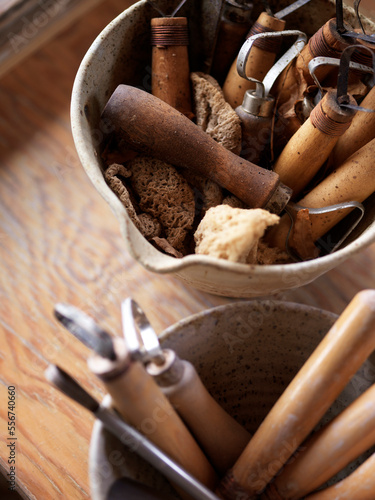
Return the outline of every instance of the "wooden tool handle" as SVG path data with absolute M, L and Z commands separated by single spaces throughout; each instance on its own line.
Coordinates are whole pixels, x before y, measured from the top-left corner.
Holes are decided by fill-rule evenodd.
M 177 383 L 163 387 L 162 390 L 193 434 L 216 470 L 223 474 L 232 466 L 250 440 L 250 434 L 219 405 L 206 389 L 192 364 L 184 360 L 178 360 L 183 370 L 181 378 Z M 149 373 L 156 374 L 157 366 L 153 367 L 148 366 Z
M 375 482 L 375 453 L 374 453 L 351 474 L 338 483 L 331 486 L 314 494 L 309 495 L 305 500 L 344 500 L 348 499 L 363 500 L 374 500 Z
M 365 112 L 357 112 L 353 119 L 350 127 L 338 140 L 331 154 L 330 163 L 333 168 L 337 168 L 348 158 L 362 147 L 375 138 L 375 112 L 371 113 Z M 362 102 L 361 105 L 364 108 L 375 110 L 375 87 L 373 87 Z
M 222 486 L 219 490 L 223 498 L 230 498 L 234 490 L 240 488 L 250 496 L 262 491 L 269 482 L 278 472 L 308 435 L 362 364 L 375 348 L 375 290 L 366 290 L 357 294 L 340 316 L 273 407 L 230 472 L 222 482 Z
M 367 450 L 375 444 L 375 384 L 360 396 L 340 414 L 303 444 L 303 449 L 291 463 L 287 465 L 278 477 L 270 485 L 264 495 L 264 499 L 271 500 L 279 500 L 280 497 L 289 500 L 297 500 L 304 497 L 309 493 L 319 487 Z
M 270 38 L 269 39 L 259 40 L 255 41 L 251 49 L 246 66 L 246 75 L 256 79 L 262 81 L 275 62 L 276 56 L 280 48 L 281 39 Z M 255 84 L 239 76 L 237 69 L 237 58 L 235 58 L 229 71 L 223 86 L 223 92 L 226 99 L 231 105 L 234 108 L 242 104 L 243 98 L 246 90 L 255 88 Z M 258 19 L 249 33 L 247 37 L 260 33 L 272 31 L 283 31 L 285 26 L 285 21 L 278 19 L 263 12 Z
M 228 151 L 183 115 L 159 99 L 137 88 L 125 85 L 120 85 L 111 97 L 102 114 L 102 118 L 108 125 L 112 127 L 119 137 L 133 149 L 180 167 L 188 168 L 196 173 L 211 179 L 230 191 L 250 207 L 256 207 L 267 208 L 273 197 L 277 196 L 281 190 L 284 195 L 284 186 L 279 185 L 279 176 L 273 172 L 261 168 Z M 289 200 L 287 196 L 285 203 Z
M 348 201 L 356 201 L 361 203 L 375 191 L 375 178 L 374 174 L 373 163 L 375 152 L 375 138 L 356 152 L 304 197 L 297 203 L 307 207 L 318 208 Z M 323 215 L 311 215 L 312 231 L 314 241 L 320 238 L 328 231 L 348 214 L 350 210 L 346 209 Z
M 152 67 L 152 94 L 161 99 L 190 118 L 193 117 L 191 102 L 190 79 L 190 75 L 188 49 L 188 33 L 187 18 L 183 17 L 163 17 L 161 18 L 152 18 L 151 23 Z
M 355 111 L 340 107 L 336 101 L 336 91 L 329 91 L 324 96 L 320 103 L 315 107 L 308 120 L 300 127 L 287 144 L 274 165 L 274 171 L 279 174 L 281 181 L 290 187 L 293 191 L 294 200 L 313 178 L 323 164 L 328 158 L 338 139 L 349 127 Z M 351 104 L 355 104 L 355 100 L 351 97 Z
M 140 362 L 129 362 L 129 357 L 122 339 L 115 339 L 115 349 L 118 359 L 114 361 L 97 356 L 88 360 L 89 367 L 104 383 L 109 393 L 112 397 L 114 406 L 127 422 L 137 428 L 165 452 L 173 458 L 182 466 L 205 485 L 212 489 L 216 481 L 216 476 L 212 467 L 192 436 L 154 380 L 146 371 Z

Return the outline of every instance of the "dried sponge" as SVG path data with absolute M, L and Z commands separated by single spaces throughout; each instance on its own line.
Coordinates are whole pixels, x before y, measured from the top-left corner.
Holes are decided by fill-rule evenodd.
M 140 209 L 158 220 L 162 225 L 166 238 L 170 245 L 182 253 L 186 253 L 184 242 L 188 231 L 192 229 L 195 213 L 194 193 L 186 181 L 172 165 L 156 159 L 142 155 L 135 158 L 126 164 L 131 173 L 129 181 L 137 199 Z
M 196 121 L 197 125 L 219 143 L 229 150 L 240 155 L 242 136 L 241 123 L 240 119 L 229 103 L 225 100 L 224 95 L 220 87 L 214 78 L 201 72 L 191 73 Z
M 197 254 L 204 254 L 234 262 L 245 263 L 257 263 L 257 251 L 259 239 L 263 236 L 266 228 L 279 222 L 280 217 L 263 209 L 247 209 L 233 208 L 228 205 L 219 205 L 208 210 L 205 216 L 200 223 L 194 235 L 196 246 L 195 250 Z

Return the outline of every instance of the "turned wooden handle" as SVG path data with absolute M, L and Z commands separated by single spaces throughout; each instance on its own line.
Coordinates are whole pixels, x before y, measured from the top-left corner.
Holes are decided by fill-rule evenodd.
M 212 489 L 216 482 L 215 472 L 200 448 L 186 427 L 156 383 L 140 362 L 129 361 L 129 356 L 122 339 L 115 339 L 115 351 L 118 359 L 114 361 L 97 356 L 88 359 L 88 368 L 104 382 L 106 388 L 113 400 L 113 405 L 126 421 L 138 429 L 160 448 L 174 459 L 190 473 L 208 487 Z
M 219 473 L 223 474 L 230 468 L 240 455 L 249 441 L 251 435 L 219 405 L 206 389 L 192 364 L 184 360 L 179 360 L 183 370 L 181 379 L 177 383 L 163 387 L 162 390 L 193 434 L 214 467 Z
M 269 491 L 265 492 L 264 498 L 268 500 L 277 500 L 281 497 L 285 500 L 298 500 L 319 487 L 367 450 L 375 444 L 375 384 L 360 396 L 340 414 L 303 444 L 303 448 L 297 456 L 269 486 Z
M 246 64 L 246 75 L 256 79 L 262 81 L 275 62 L 276 56 L 280 46 L 280 39 L 270 38 L 265 40 L 257 40 L 253 45 Z M 242 104 L 243 98 L 246 90 L 255 88 L 255 84 L 239 76 L 237 69 L 237 58 L 234 59 L 223 86 L 223 92 L 226 99 L 231 105 L 234 108 Z M 248 34 L 248 37 L 258 33 L 273 31 L 282 31 L 285 27 L 285 21 L 278 19 L 263 12 L 259 17 L 255 24 Z
M 375 348 L 375 290 L 365 290 L 356 295 L 334 324 L 273 407 L 231 470 L 224 479 L 219 490 L 224 498 L 231 498 L 230 494 L 241 489 L 250 497 L 260 492 L 279 471 L 316 425 L 355 373 Z
M 341 108 L 337 102 L 335 91 L 328 91 L 314 109 L 310 116 L 291 138 L 281 153 L 274 166 L 274 171 L 279 174 L 280 180 L 292 189 L 294 199 L 309 183 L 329 156 L 338 139 L 349 127 L 355 111 L 345 108 Z M 351 97 L 351 104 L 355 104 L 355 100 Z
M 346 499 L 365 500 L 374 500 L 375 482 L 375 452 L 351 474 L 339 482 L 325 489 L 310 495 L 305 500 L 342 500 Z
M 183 17 L 164 17 L 160 18 L 152 18 L 151 23 L 152 67 L 152 94 L 164 101 L 190 118 L 193 117 L 191 101 L 189 60 L 188 51 L 188 27 L 187 18 Z
M 119 85 L 112 95 L 103 112 L 102 118 L 130 148 L 172 164 L 178 167 L 188 168 L 197 173 L 213 180 L 234 194 L 250 207 L 261 207 L 266 208 L 269 201 L 284 186 L 279 186 L 279 176 L 275 173 L 257 166 L 243 159 L 227 150 L 183 115 L 161 100 L 142 90 L 126 85 Z
M 350 127 L 338 140 L 331 154 L 330 160 L 330 164 L 335 168 L 339 167 L 343 162 L 362 147 L 375 138 L 375 112 L 371 113 L 365 112 L 357 112 L 353 119 Z M 365 108 L 375 110 L 375 87 L 373 87 L 362 102 L 361 106 Z

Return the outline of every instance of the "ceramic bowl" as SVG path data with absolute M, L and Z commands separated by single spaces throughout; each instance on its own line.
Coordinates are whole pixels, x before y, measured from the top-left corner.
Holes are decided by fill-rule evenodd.
M 278 398 L 332 325 L 337 316 L 332 313 L 308 306 L 280 301 L 264 301 L 252 300 L 216 307 L 185 319 L 166 330 L 161 336 L 162 346 L 174 349 L 180 357 L 193 363 L 210 393 L 226 410 L 253 434 Z M 92 500 L 107 500 L 108 490 L 116 479 L 126 476 L 141 482 L 165 495 L 175 495 L 168 482 L 154 469 L 133 453 L 129 451 L 103 428 L 100 422 L 96 422 L 92 434 L 89 459 Z M 369 369 L 371 361 L 367 361 L 333 404 L 320 423 L 325 422 L 340 412 L 375 381 L 375 371 Z M 356 461 L 339 474 L 340 478 L 352 471 L 360 462 Z
M 109 24 L 96 39 L 83 59 L 75 79 L 71 103 L 71 121 L 74 140 L 81 163 L 92 183 L 111 208 L 118 221 L 127 251 L 149 271 L 162 274 L 173 274 L 195 288 L 215 294 L 232 297 L 258 297 L 305 285 L 343 262 L 375 241 L 374 211 L 368 212 L 344 247 L 333 253 L 311 261 L 281 265 L 244 265 L 206 256 L 189 255 L 179 259 L 167 255 L 154 248 L 139 232 L 129 218 L 123 205 L 104 180 L 100 155 L 105 130 L 101 127 L 99 117 L 108 99 L 118 84 L 125 83 L 150 91 L 151 55 L 149 43 L 149 33 L 150 19 L 157 15 L 151 6 L 142 0 L 126 10 Z M 195 66 L 190 69 L 202 70 L 209 55 L 209 49 L 214 35 L 212 31 L 218 11 L 219 0 L 190 0 L 179 14 L 189 16 L 193 37 L 200 40 L 198 57 L 196 44 L 192 43 L 190 48 Z M 334 6 L 330 0 L 314 0 L 313 7 L 305 6 L 302 14 L 291 15 L 288 19 L 289 28 L 297 27 L 311 36 L 326 20 L 334 16 Z M 205 33 L 199 32 L 197 17 L 204 18 Z M 289 2 L 277 2 L 277 8 L 283 6 Z M 347 9 L 346 16 L 353 15 Z

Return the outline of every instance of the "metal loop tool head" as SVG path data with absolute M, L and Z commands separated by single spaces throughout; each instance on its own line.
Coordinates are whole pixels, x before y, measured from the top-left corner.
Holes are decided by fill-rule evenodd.
M 310 215 L 323 215 L 341 210 L 350 209 L 355 209 L 359 210 L 359 214 L 355 220 L 334 245 L 329 248 L 327 253 L 330 254 L 337 250 L 342 245 L 362 219 L 365 211 L 363 204 L 356 201 L 350 201 L 319 208 L 309 208 L 295 203 L 289 202 L 285 210 L 291 221 L 291 225 L 288 232 L 286 240 L 286 249 L 289 256 L 296 261 L 303 261 L 291 248 L 289 244 L 289 240 L 291 235 L 294 224 L 294 215 L 301 210 L 308 210 Z
M 360 17 L 359 12 L 359 5 L 361 0 L 355 0 L 354 6 L 357 19 L 362 30 L 362 33 L 357 33 L 356 31 L 350 30 L 346 27 L 344 23 L 343 0 L 336 0 L 336 29 L 339 34 L 343 37 L 348 37 L 353 39 L 353 41 L 357 40 L 361 40 L 369 43 L 375 45 L 375 38 L 372 36 L 365 33 Z
M 308 66 L 310 74 L 323 96 L 324 90 L 319 80 L 316 75 L 316 70 L 321 66 L 328 66 L 338 67 L 339 69 L 337 88 L 337 101 L 339 105 L 345 107 L 359 111 L 374 112 L 373 110 L 349 104 L 348 87 L 348 82 L 349 70 L 355 70 L 371 76 L 371 80 L 367 83 L 369 87 L 374 87 L 375 69 L 375 62 L 374 53 L 369 49 L 361 45 L 354 45 L 346 48 L 342 53 L 340 59 L 336 58 L 319 56 L 313 59 L 309 62 Z M 356 49 L 369 51 L 374 62 L 372 67 L 352 61 L 350 60 Z
M 67 304 L 59 303 L 55 305 L 54 312 L 56 319 L 71 333 L 86 346 L 101 356 L 113 360 L 117 358 L 114 350 L 112 337 L 104 330 L 88 315 L 74 306 Z
M 173 18 L 176 14 L 179 11 L 186 1 L 187 0 L 181 0 L 181 1 L 172 12 L 171 14 L 165 14 L 158 6 L 153 0 L 147 0 L 147 4 L 148 2 L 161 16 L 162 17 L 169 17 Z
M 267 98 L 273 85 L 280 74 L 301 51 L 306 44 L 307 40 L 307 35 L 301 31 L 295 30 L 284 30 L 286 31 L 269 32 L 261 33 L 250 36 L 244 43 L 241 48 L 237 58 L 237 73 L 243 78 L 256 84 L 256 88 L 255 92 L 258 97 L 263 98 Z M 292 37 L 293 36 L 298 38 L 282 57 L 280 57 L 266 75 L 262 82 L 247 75 L 246 72 L 246 65 L 253 45 L 256 40 L 265 38 L 288 37 Z
M 127 348 L 132 358 L 145 363 L 152 361 L 157 364 L 164 364 L 165 357 L 162 349 L 160 345 L 158 337 L 145 314 L 138 304 L 131 298 L 127 298 L 122 302 L 121 307 L 123 334 Z

